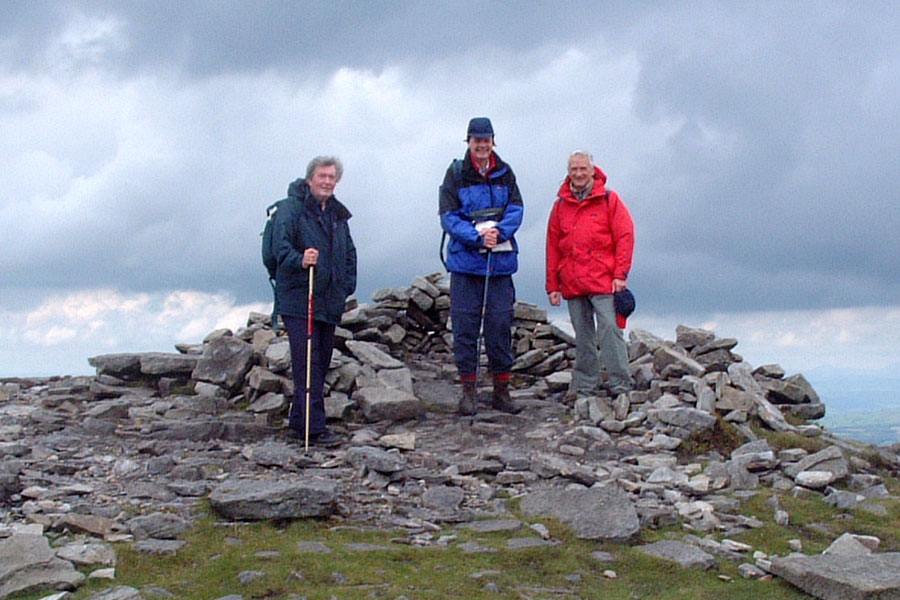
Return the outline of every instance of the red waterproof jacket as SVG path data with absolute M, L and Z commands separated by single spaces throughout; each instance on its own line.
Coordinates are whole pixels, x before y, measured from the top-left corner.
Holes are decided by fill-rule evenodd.
M 634 244 L 634 225 L 629 211 L 616 192 L 606 189 L 607 176 L 595 165 L 593 189 L 590 196 L 581 202 L 573 196 L 568 176 L 560 188 L 549 218 L 546 247 L 546 293 L 559 292 L 567 299 L 580 296 L 613 293 L 613 279 L 626 280 L 632 263 Z

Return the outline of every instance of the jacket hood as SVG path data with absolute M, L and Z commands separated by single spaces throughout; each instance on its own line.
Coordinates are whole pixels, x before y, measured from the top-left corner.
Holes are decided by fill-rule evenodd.
M 606 188 L 607 176 L 600 167 L 595 165 L 594 168 L 594 186 L 591 193 L 591 198 L 602 196 L 606 193 Z M 561 185 L 558 192 L 558 197 L 565 199 L 575 199 L 570 186 L 570 177 L 567 175 L 564 181 Z
M 288 189 L 288 197 L 294 197 L 303 202 L 313 198 L 310 192 L 309 187 L 305 178 L 299 178 L 289 184 Z M 334 204 L 337 217 L 341 219 L 350 219 L 352 214 L 333 194 L 328 201 Z
M 297 197 L 301 199 L 305 197 L 309 194 L 309 187 L 305 178 L 299 178 L 289 184 L 287 195 Z

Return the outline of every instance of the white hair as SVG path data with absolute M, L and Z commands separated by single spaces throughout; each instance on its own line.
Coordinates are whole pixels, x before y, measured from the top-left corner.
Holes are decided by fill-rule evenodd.
M 592 155 L 586 151 L 582 150 L 574 150 L 569 156 L 567 166 L 571 166 L 572 159 L 576 157 L 587 158 L 590 164 L 591 168 L 595 167 Z
M 331 156 L 317 156 L 308 163 L 306 174 L 307 180 L 311 179 L 316 170 L 320 167 L 335 166 L 336 168 L 336 180 L 340 182 L 343 172 L 343 166 L 341 161 L 337 157 Z

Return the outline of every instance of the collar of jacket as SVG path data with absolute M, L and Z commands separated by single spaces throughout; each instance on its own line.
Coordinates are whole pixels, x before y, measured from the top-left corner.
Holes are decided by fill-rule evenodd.
M 325 202 L 325 212 L 331 211 L 335 220 L 349 220 L 352 215 L 348 209 L 333 195 Z M 306 189 L 307 193 L 305 197 L 299 199 L 305 210 L 315 215 L 321 214 L 319 210 L 319 201 L 309 193 L 308 186 Z
M 570 179 L 567 174 L 556 195 L 561 199 L 574 202 L 584 202 L 600 200 L 608 196 L 608 191 L 606 187 L 607 178 L 605 173 L 599 167 L 595 165 L 594 169 L 593 186 L 591 194 L 583 200 L 579 201 L 575 196 L 571 188 Z
M 462 171 L 467 178 L 474 178 L 481 182 L 485 182 L 485 177 L 482 177 L 471 158 L 471 152 L 467 149 L 464 159 Z M 492 152 L 492 167 L 487 175 L 487 179 L 492 179 L 503 175 L 508 169 L 507 165 L 496 152 Z
M 288 196 L 296 198 L 306 210 L 314 209 L 317 201 L 311 194 L 307 181 L 303 178 L 298 178 L 289 185 L 288 190 Z M 326 201 L 326 211 L 330 206 L 337 219 L 349 220 L 353 214 L 333 195 Z

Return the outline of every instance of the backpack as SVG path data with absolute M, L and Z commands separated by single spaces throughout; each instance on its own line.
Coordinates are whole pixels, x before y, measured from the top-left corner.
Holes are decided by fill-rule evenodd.
M 463 165 L 463 159 L 454 159 L 451 164 L 451 170 L 455 185 L 458 187 L 461 180 L 461 173 Z M 442 235 L 439 250 L 439 257 L 443 265 L 445 270 L 447 270 L 447 265 L 445 257 L 445 246 L 448 235 L 446 231 L 442 231 Z
M 276 276 L 277 266 L 277 258 L 274 253 L 273 242 L 274 217 L 281 203 L 281 200 L 269 206 L 266 210 L 267 220 L 264 229 L 260 234 L 262 238 L 261 251 L 262 261 L 267 270 L 270 281 L 274 282 Z
M 263 230 L 260 234 L 262 239 L 261 248 L 262 261 L 268 273 L 269 281 L 273 291 L 273 297 L 275 294 L 275 281 L 277 269 L 277 259 L 273 247 L 273 241 L 274 217 L 283 201 L 283 199 L 267 207 L 266 211 L 267 219 Z M 277 297 L 273 301 L 272 324 L 273 329 L 277 331 L 277 318 L 278 314 Z

